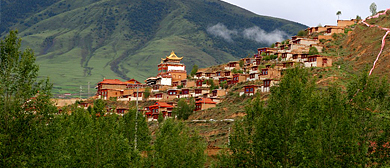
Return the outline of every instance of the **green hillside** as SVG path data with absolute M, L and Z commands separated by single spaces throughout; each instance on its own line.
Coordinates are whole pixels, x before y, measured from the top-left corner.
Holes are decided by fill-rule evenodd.
M 142 81 L 151 76 L 156 75 L 158 64 L 161 58 L 169 54 L 173 49 L 179 57 L 184 57 L 183 61 L 187 66 L 187 70 L 190 70 L 193 64 L 205 67 L 230 61 L 253 54 L 258 47 L 267 46 L 276 39 L 287 38 L 307 26 L 281 19 L 256 15 L 248 11 L 218 0 L 188 0 L 184 1 L 174 0 L 76 0 L 26 1 L 22 0 L 8 1 L 2 0 L 2 7 L 8 10 L 2 14 L 2 21 L 1 30 L 3 36 L 11 29 L 18 29 L 23 41 L 23 48 L 30 47 L 35 51 L 40 69 L 40 76 L 44 77 L 49 76 L 55 87 L 55 94 L 69 92 L 74 93 L 79 91 L 79 85 L 86 86 L 89 81 L 92 87 L 104 78 L 117 78 L 125 80 L 131 78 Z

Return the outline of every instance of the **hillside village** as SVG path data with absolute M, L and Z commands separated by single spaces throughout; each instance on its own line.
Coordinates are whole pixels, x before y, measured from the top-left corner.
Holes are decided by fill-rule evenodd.
M 134 79 L 123 82 L 117 79 L 105 79 L 97 84 L 97 92 L 93 99 L 114 100 L 124 102 L 141 101 L 154 101 L 153 105 L 142 107 L 141 111 L 147 117 L 149 121 L 157 120 L 160 114 L 164 117 L 172 117 L 172 111 L 177 105 L 177 101 L 181 98 L 195 98 L 195 107 L 194 111 L 198 111 L 215 107 L 224 100 L 225 96 L 229 93 L 231 87 L 238 84 L 243 84 L 239 94 L 240 95 L 252 96 L 259 92 L 270 92 L 270 88 L 277 85 L 281 79 L 284 70 L 297 66 L 309 68 L 312 67 L 331 67 L 335 57 L 329 56 L 323 56 L 320 54 L 324 48 L 324 42 L 331 39 L 333 34 L 348 32 L 357 21 L 354 19 L 350 20 L 337 20 L 337 26 L 323 26 L 307 28 L 304 32 L 302 36 L 294 36 L 290 39 L 280 42 L 273 43 L 271 47 L 257 48 L 258 52 L 251 57 L 229 62 L 225 64 L 197 70 L 196 74 L 187 75 L 186 65 L 180 62 L 186 57 L 178 57 L 173 50 L 169 56 L 161 58 L 161 62 L 158 66 L 158 72 L 156 76 L 147 78 L 144 84 Z M 112 107 L 108 106 L 106 111 L 121 114 L 129 111 L 129 106 L 117 107 Z M 82 101 L 79 105 L 86 108 L 94 103 L 90 101 Z

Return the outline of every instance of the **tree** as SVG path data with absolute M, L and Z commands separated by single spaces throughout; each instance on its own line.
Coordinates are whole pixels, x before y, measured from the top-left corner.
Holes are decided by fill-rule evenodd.
M 338 16 L 338 20 L 339 20 L 339 16 L 342 15 L 341 11 L 339 11 L 335 14 Z
M 191 71 L 190 76 L 192 76 L 192 77 L 196 75 L 194 74 L 196 74 L 198 70 L 198 66 L 195 64 L 194 64 Z
M 93 110 L 96 114 L 103 115 L 104 115 L 104 114 L 106 111 L 106 102 L 104 100 L 100 99 L 96 99 L 94 102 Z
M 304 30 L 300 30 L 297 34 L 297 36 L 302 36 L 300 37 L 305 36 L 309 33 L 308 32 Z
M 386 156 L 390 150 L 385 144 L 389 142 L 389 116 L 387 112 L 390 108 L 389 100 L 389 84 L 384 80 L 380 81 L 375 78 L 368 77 L 367 72 L 355 79 L 348 85 L 347 90 L 343 92 L 338 84 L 332 84 L 328 89 L 319 89 L 306 70 L 297 67 L 286 71 L 278 87 L 272 89 L 266 107 L 259 97 L 252 101 L 245 109 L 247 116 L 241 121 L 235 123 L 234 130 L 230 137 L 229 150 L 219 157 L 221 161 L 219 167 L 296 167 L 302 165 L 310 167 L 350 167 L 371 165 L 384 166 L 389 164 L 390 158 Z
M 162 112 L 159 112 L 158 119 L 157 118 L 158 123 L 162 123 L 164 121 L 164 117 Z
M 372 14 L 373 17 L 377 12 L 377 5 L 373 2 L 370 6 L 370 11 Z
M 23 158 L 28 158 L 29 154 L 34 153 L 34 151 L 26 151 L 31 144 L 29 140 L 31 134 L 31 130 L 35 128 L 34 125 L 51 117 L 49 116 L 57 111 L 50 99 L 52 86 L 47 79 L 39 81 L 37 80 L 39 67 L 35 63 L 35 57 L 32 49 L 26 49 L 20 52 L 21 43 L 21 39 L 17 37 L 17 31 L 10 31 L 8 35 L 0 42 L 0 145 L 0 154 L 1 156 L 0 167 L 19 167 L 27 163 Z
M 226 89 L 228 87 L 227 82 L 228 81 L 224 81 L 220 83 L 220 87 L 224 89 Z
M 309 49 L 309 53 L 307 54 L 311 55 L 314 55 L 319 54 L 319 53 L 316 47 L 310 47 Z
M 135 145 L 135 134 L 137 134 L 137 150 L 140 151 L 144 151 L 148 149 L 149 145 L 151 139 L 146 119 L 143 115 L 140 114 L 136 115 L 137 110 L 135 109 L 131 109 L 130 111 L 123 116 L 124 127 L 122 129 L 124 130 L 122 130 L 125 136 L 128 140 L 130 145 L 134 147 Z M 137 130 L 135 129 L 136 127 L 137 125 Z
M 218 88 L 217 84 L 216 86 L 213 79 L 208 79 L 208 81 L 206 82 L 208 82 L 210 86 L 209 87 L 210 91 L 211 91 Z
M 151 91 L 149 87 L 145 88 L 145 90 L 143 96 L 146 101 L 149 97 L 151 93 Z
M 206 148 L 204 141 L 196 132 L 190 130 L 186 127 L 184 123 L 180 122 L 176 122 L 172 119 L 167 119 L 164 123 L 160 125 L 156 136 L 156 140 L 154 146 L 155 152 L 151 154 L 149 158 L 150 160 L 151 166 L 147 166 L 150 167 L 187 167 L 203 167 L 206 160 L 206 157 L 204 152 Z
M 179 119 L 187 120 L 192 113 L 193 113 L 194 107 L 191 106 L 191 101 L 194 101 L 194 99 L 190 99 L 190 104 L 188 104 L 184 98 L 183 98 L 179 100 L 177 105 L 173 110 L 174 115 L 176 115 L 178 120 Z
M 356 15 L 356 23 L 357 23 L 361 20 L 362 20 L 360 16 L 358 15 Z
M 242 69 L 244 66 L 244 61 L 242 60 L 239 61 L 239 65 Z

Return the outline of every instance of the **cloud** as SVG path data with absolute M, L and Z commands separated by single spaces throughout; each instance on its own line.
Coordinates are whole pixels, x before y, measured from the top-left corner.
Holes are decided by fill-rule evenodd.
M 254 27 L 246 29 L 242 32 L 244 38 L 256 41 L 256 42 L 270 44 L 274 43 L 279 41 L 280 42 L 287 38 L 288 36 L 288 34 L 283 31 L 277 30 L 277 29 L 269 33 L 268 33 L 262 29 L 256 26 L 254 26 Z
M 218 37 L 222 37 L 225 40 L 229 42 L 233 42 L 232 37 L 232 35 L 236 35 L 238 34 L 236 30 L 229 30 L 224 24 L 220 23 L 219 23 L 215 25 L 208 28 L 207 27 L 207 32 L 213 35 Z
M 271 44 L 279 41 L 279 42 L 284 40 L 288 38 L 288 34 L 283 31 L 277 30 L 270 32 L 269 33 L 262 29 L 256 26 L 239 31 L 237 30 L 231 30 L 227 28 L 224 24 L 220 23 L 219 23 L 215 25 L 208 28 L 207 27 L 207 32 L 215 36 L 223 38 L 225 41 L 229 42 L 233 42 L 233 37 L 236 37 L 243 38 L 255 41 L 259 43 Z

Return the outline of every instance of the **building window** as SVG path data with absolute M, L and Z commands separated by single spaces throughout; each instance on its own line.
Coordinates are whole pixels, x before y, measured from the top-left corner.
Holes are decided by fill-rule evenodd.
M 268 75 L 268 71 L 266 70 L 261 71 L 264 72 L 262 74 L 264 75 Z
M 269 87 L 270 85 L 270 80 L 265 80 L 264 83 L 264 87 Z
M 179 75 L 179 79 L 181 79 L 181 75 Z

